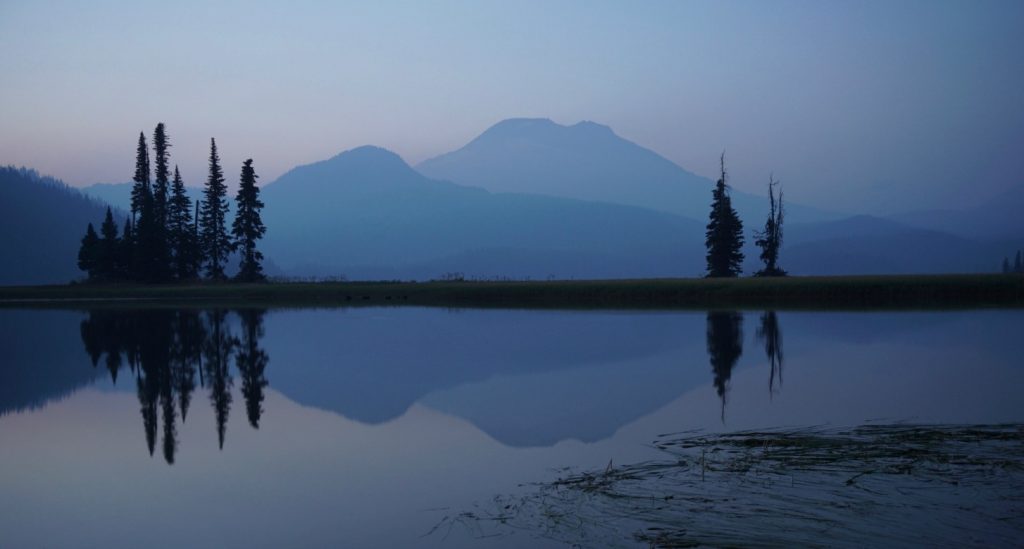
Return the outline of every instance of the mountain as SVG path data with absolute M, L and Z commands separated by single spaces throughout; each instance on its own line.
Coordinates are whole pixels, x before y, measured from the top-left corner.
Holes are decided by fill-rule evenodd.
M 81 192 L 98 199 L 124 211 L 130 211 L 131 205 L 131 189 L 134 183 L 129 182 L 125 183 L 98 183 L 81 188 Z M 202 188 L 196 187 L 185 187 L 186 193 L 194 205 L 202 198 Z
M 265 249 L 287 273 L 299 275 L 346 275 L 352 278 L 431 278 L 455 269 L 469 276 L 511 276 L 505 269 L 515 269 L 516 276 L 607 277 L 697 275 L 702 271 L 704 224 L 674 215 L 635 207 L 528 194 L 500 193 L 424 177 L 391 151 L 369 146 L 347 151 L 328 160 L 293 169 L 263 189 L 264 220 L 268 228 Z
M 581 122 L 571 126 L 563 126 L 546 119 L 509 119 L 496 124 L 460 149 L 422 162 L 416 168 L 426 176 L 467 185 L 477 185 L 493 192 L 523 192 L 644 207 L 700 220 L 708 218 L 713 181 L 692 173 L 652 151 L 618 136 L 609 127 L 591 122 Z M 732 195 L 734 205 L 743 220 L 760 219 L 768 213 L 768 198 L 734 191 Z M 791 220 L 808 222 L 829 219 L 836 216 L 794 203 L 787 203 L 787 214 Z
M 681 351 L 703 352 L 704 340 L 692 337 L 705 331 L 703 316 L 630 315 L 619 312 L 559 312 L 470 310 L 454 312 L 429 308 L 406 308 L 399 311 L 337 310 L 276 311 L 266 316 L 264 347 L 272 361 L 267 373 L 272 388 L 303 405 L 326 409 L 363 423 L 380 424 L 399 417 L 418 401 L 469 420 L 503 443 L 518 446 L 548 445 L 570 438 L 592 441 L 604 439 L 624 424 L 655 411 L 689 389 L 708 382 L 710 376 L 704 367 L 685 367 Z M 543 421 L 544 416 L 564 421 Z M 517 392 L 526 385 L 528 392 Z
M 90 364 L 89 356 L 82 348 L 80 329 L 84 314 L 78 311 L 54 310 L 20 310 L 0 309 L 0 333 L 4 334 L 3 366 L 0 370 L 0 415 L 41 407 L 48 402 L 58 400 L 94 382 L 106 370 L 100 370 Z
M 922 228 L 972 237 L 1007 237 L 1011 236 L 1024 237 L 1024 185 L 1017 185 L 978 206 L 959 210 L 925 210 L 908 212 L 892 216 L 893 220 Z
M 780 260 L 783 267 L 795 274 L 821 275 L 863 274 L 963 273 L 980 272 L 995 272 L 1007 251 L 1017 249 L 1024 239 L 1017 239 L 1016 247 L 1012 239 L 970 238 L 938 231 L 917 228 L 888 219 L 869 216 L 855 216 L 836 221 L 787 225 Z M 748 272 L 754 257 L 748 254 Z
M 107 205 L 83 194 L 58 180 L 41 176 L 33 170 L 10 167 L 0 167 L 0 233 L 3 237 L 0 246 L 0 284 L 4 285 L 65 283 L 85 276 L 77 267 L 77 255 L 81 240 L 89 223 L 93 223 L 97 231 L 104 218 Z M 120 224 L 126 218 L 124 213 L 116 210 L 115 217 Z

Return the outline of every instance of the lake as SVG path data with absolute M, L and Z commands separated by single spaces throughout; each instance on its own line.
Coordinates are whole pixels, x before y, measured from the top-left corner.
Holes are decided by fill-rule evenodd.
M 667 459 L 665 450 L 651 443 L 673 433 L 715 434 L 758 429 L 839 429 L 870 425 L 1024 424 L 1024 311 L 886 312 L 693 311 L 673 312 L 358 308 L 205 310 L 197 309 L 0 310 L 0 547 L 281 547 L 538 546 L 631 544 L 630 529 L 645 526 L 637 518 L 608 535 L 575 540 L 563 531 L 549 532 L 536 521 L 477 521 L 497 504 L 533 494 L 566 475 Z M 996 502 L 982 501 L 979 530 L 1001 536 L 1024 532 L 1024 506 L 1011 494 Z M 862 508 L 840 518 L 852 522 L 873 520 Z M 998 542 L 965 534 L 953 544 Z M 857 539 L 825 538 L 820 543 L 857 545 Z M 947 500 L 953 520 L 958 491 Z

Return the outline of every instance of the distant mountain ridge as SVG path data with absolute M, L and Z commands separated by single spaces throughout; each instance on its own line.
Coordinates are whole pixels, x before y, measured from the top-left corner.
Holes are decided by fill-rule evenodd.
M 995 271 L 1005 249 L 1015 249 L 1012 239 L 973 238 L 915 227 L 889 219 L 862 215 L 829 222 L 792 225 L 786 228 L 782 257 L 783 265 L 795 274 L 839 275 L 850 274 L 980 273 Z M 754 265 L 748 255 L 748 268 Z
M 496 123 L 460 149 L 423 161 L 415 168 L 429 177 L 482 187 L 493 192 L 520 192 L 637 206 L 680 215 L 698 220 L 706 220 L 714 181 L 694 174 L 652 151 L 617 135 L 607 126 L 587 121 L 565 127 L 548 119 L 509 119 Z M 733 205 L 744 219 L 760 219 L 768 210 L 767 196 L 755 196 L 733 190 Z M 787 213 L 796 221 L 819 221 L 839 216 L 792 203 Z
M 131 207 L 131 194 L 132 182 L 127 182 L 123 183 L 98 183 L 81 188 L 81 191 L 86 194 L 124 211 L 130 211 Z M 202 188 L 185 186 L 186 193 L 194 204 L 202 199 Z
M 107 205 L 82 193 L 58 180 L 40 175 L 32 169 L 8 167 L 0 167 L 0 235 L 5 243 L 0 248 L 0 285 L 67 283 L 85 275 L 77 267 L 77 253 L 88 224 L 92 223 L 98 232 L 104 217 Z M 113 215 L 122 222 L 126 213 L 116 209 Z
M 1009 237 L 1013 236 L 1024 237 L 1024 184 L 1020 184 L 1005 191 L 978 206 L 959 210 L 918 210 L 889 216 L 892 220 L 927 229 L 975 237 Z
M 593 276 L 642 276 L 654 272 L 698 272 L 701 259 L 702 225 L 692 220 L 635 207 L 527 194 L 491 193 L 481 189 L 427 178 L 407 165 L 397 154 L 369 145 L 347 151 L 328 160 L 293 169 L 263 189 L 264 219 L 268 227 L 266 250 L 286 271 L 300 266 L 309 274 L 342 274 L 354 268 L 362 277 L 374 278 L 398 272 L 413 278 L 430 278 L 443 274 L 415 268 L 436 263 L 443 258 L 475 253 L 489 254 L 487 250 L 516 249 L 518 260 L 538 276 L 576 277 Z M 467 262 L 458 269 L 468 275 L 503 275 Z

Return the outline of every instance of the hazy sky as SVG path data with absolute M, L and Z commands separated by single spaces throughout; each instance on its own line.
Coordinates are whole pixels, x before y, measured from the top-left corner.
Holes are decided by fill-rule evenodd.
M 761 193 L 770 171 L 783 181 L 790 200 L 854 211 L 884 212 L 917 207 L 910 198 L 925 195 L 924 206 L 971 204 L 1024 181 L 1024 1 L 689 2 L 507 1 L 355 2 L 65 2 L 0 0 L 0 163 L 30 166 L 75 185 L 130 180 L 137 134 L 165 121 L 172 139 L 172 157 L 191 186 L 204 182 L 209 137 L 216 136 L 229 181 L 235 181 L 243 159 L 252 157 L 264 184 L 295 165 L 320 160 L 354 146 L 373 143 L 394 150 L 411 163 L 460 147 L 495 122 L 508 117 L 545 117 L 567 124 L 586 119 L 610 125 L 618 134 L 656 151 L 696 173 L 713 176 L 719 152 L 726 149 L 735 187 Z

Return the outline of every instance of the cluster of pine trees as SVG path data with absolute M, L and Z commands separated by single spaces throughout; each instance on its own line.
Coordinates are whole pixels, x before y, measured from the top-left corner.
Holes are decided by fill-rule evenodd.
M 263 255 L 256 247 L 256 242 L 264 236 L 266 230 L 261 218 L 262 203 L 251 158 L 245 161 L 242 167 L 239 190 L 235 199 L 237 211 L 229 233 L 227 227 L 229 201 L 215 141 L 211 139 L 209 174 L 201 201 L 193 206 L 176 165 L 170 179 L 170 142 L 163 123 L 158 123 L 153 136 L 155 169 L 151 171 L 149 152 L 144 134 L 140 132 L 136 153 L 136 164 L 131 195 L 131 215 L 125 220 L 121 234 L 109 207 L 98 235 L 90 222 L 82 240 L 78 256 L 78 266 L 94 281 L 131 281 L 152 283 L 197 280 L 202 275 L 212 280 L 226 280 L 225 270 L 230 253 L 239 251 L 241 258 L 237 280 L 251 282 L 264 280 L 262 265 Z
M 721 173 L 714 190 L 709 222 L 706 229 L 707 267 L 707 277 L 735 277 L 741 274 L 744 255 L 741 250 L 744 242 L 742 221 L 731 204 L 723 153 L 721 160 Z M 777 266 L 782 240 L 783 210 L 781 189 L 776 200 L 774 188 L 780 184 L 771 175 L 768 183 L 770 203 L 770 211 L 763 230 L 754 232 L 755 245 L 762 249 L 760 257 L 765 266 L 753 276 L 786 276 L 786 271 Z
M 1002 265 L 1002 271 L 1004 274 L 1015 273 L 1024 273 L 1024 262 L 1022 262 L 1022 253 L 1019 249 L 1016 253 L 1012 267 L 1008 258 L 1004 258 Z

